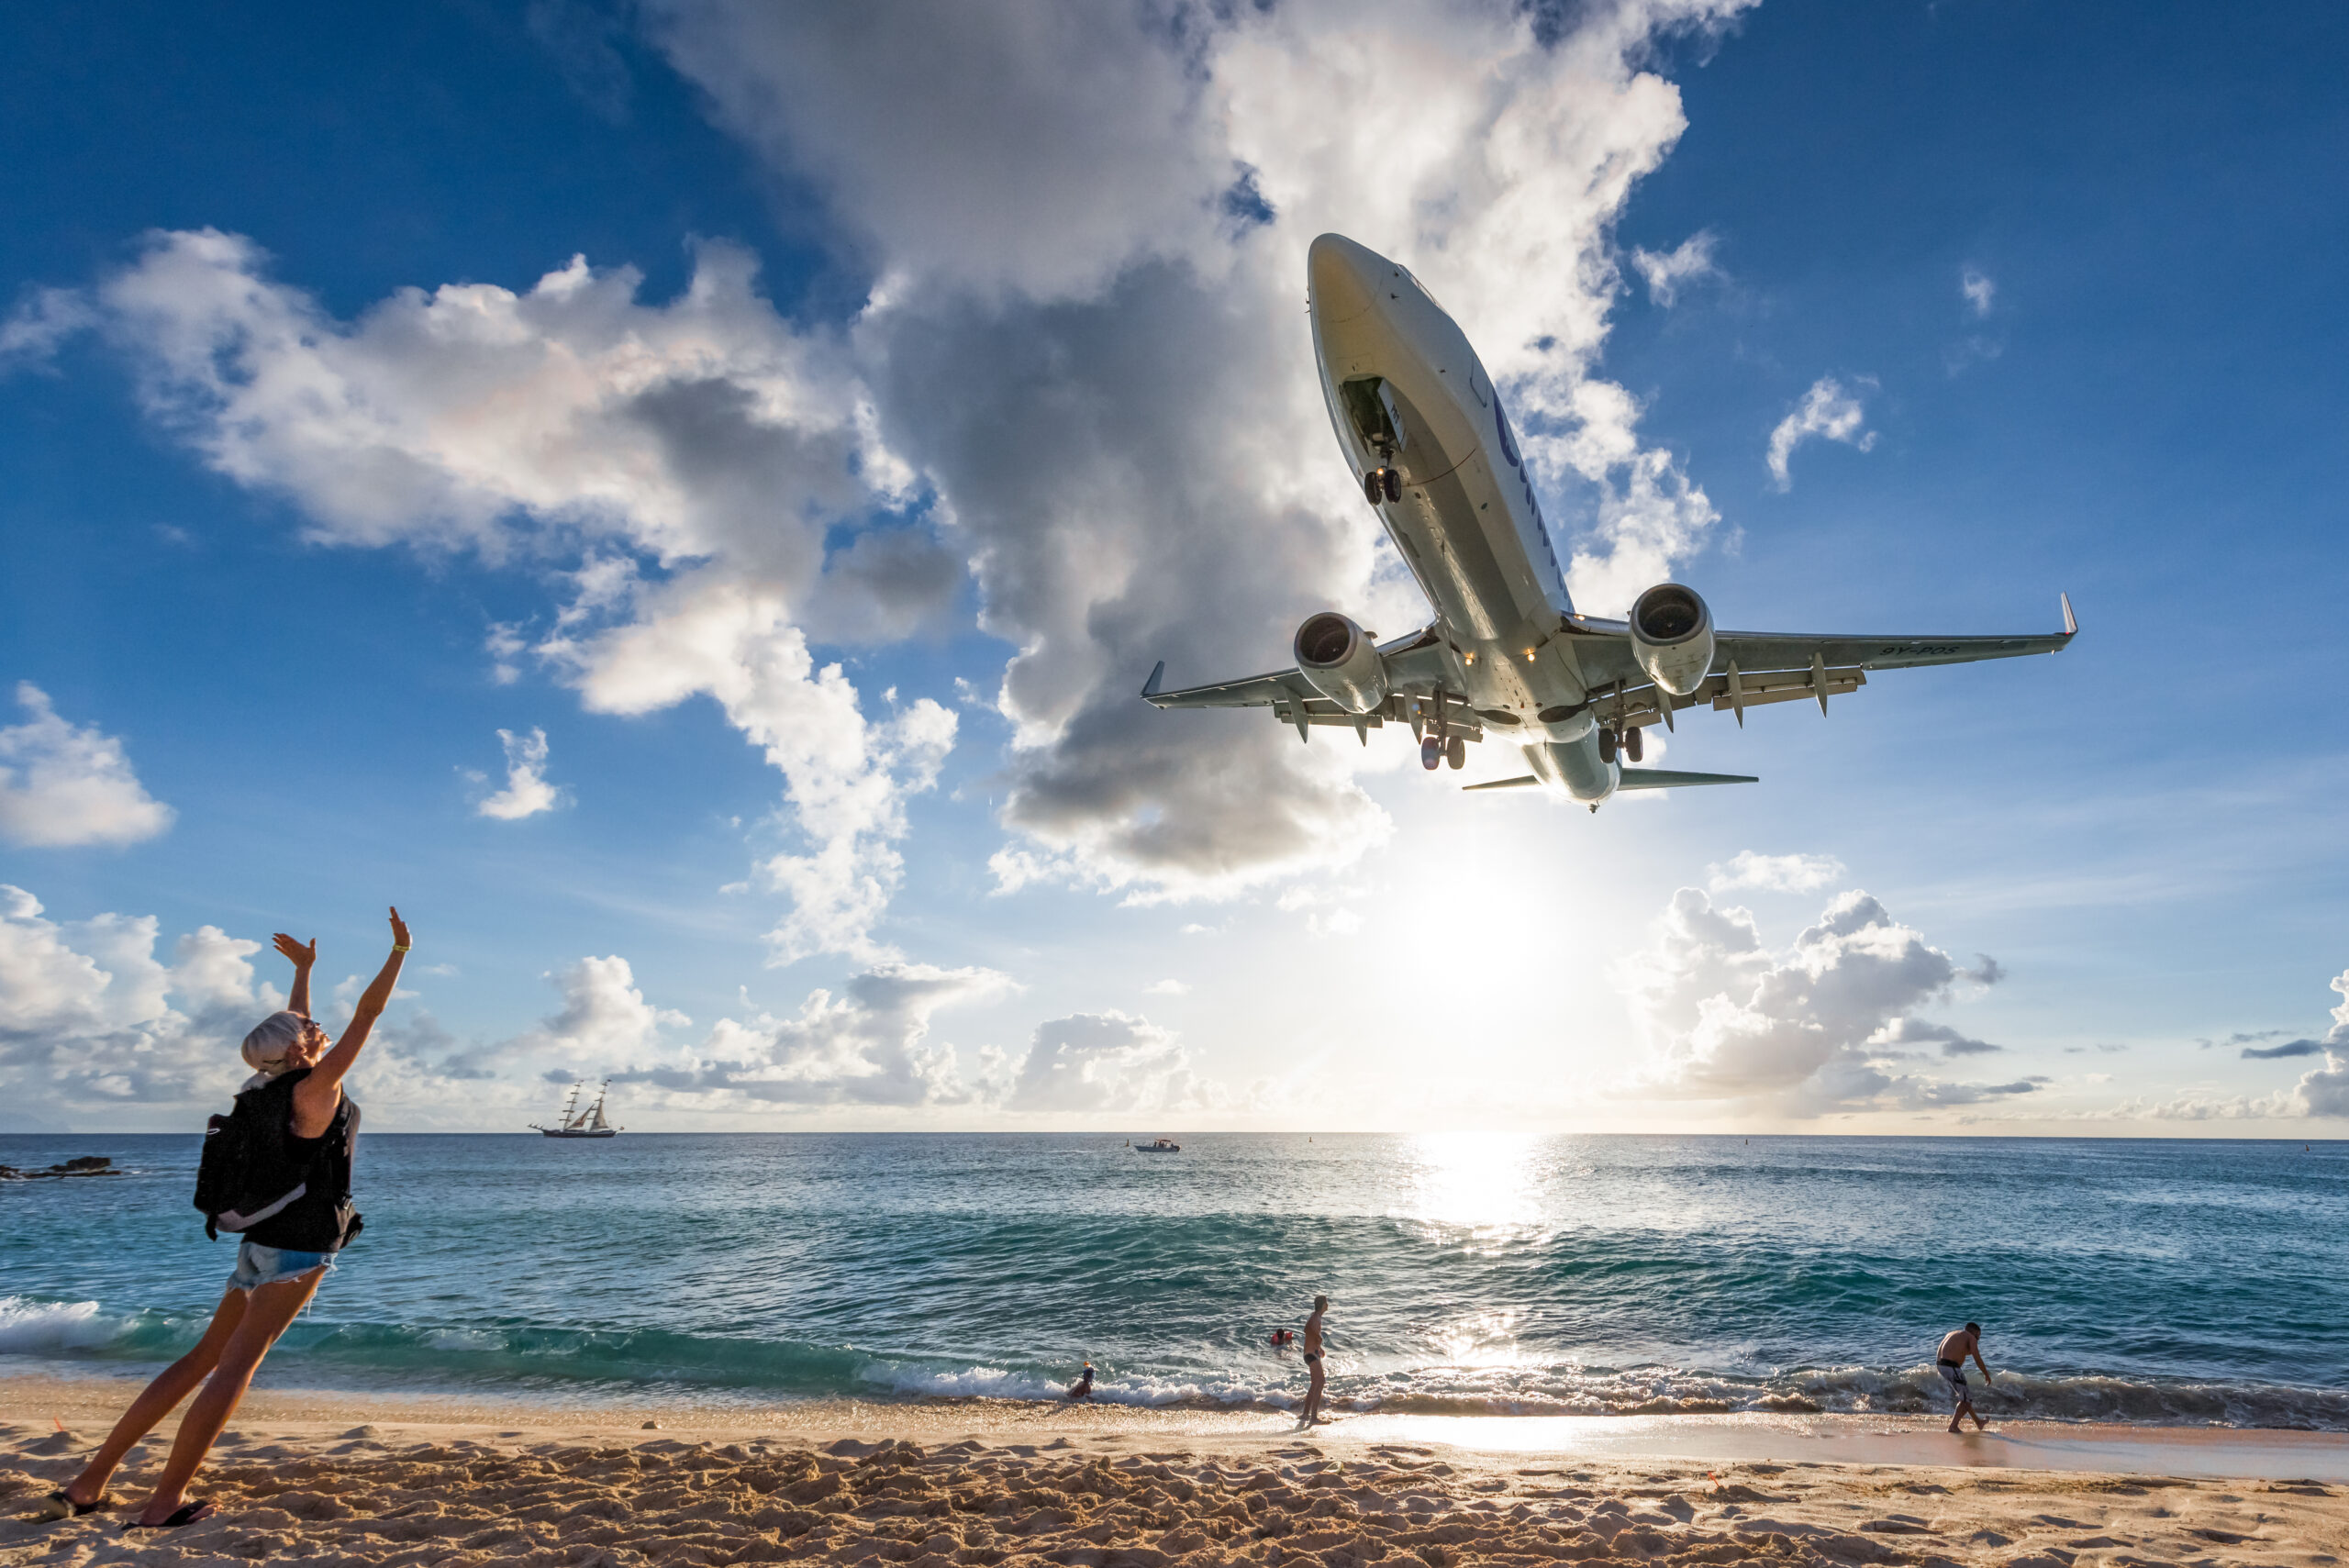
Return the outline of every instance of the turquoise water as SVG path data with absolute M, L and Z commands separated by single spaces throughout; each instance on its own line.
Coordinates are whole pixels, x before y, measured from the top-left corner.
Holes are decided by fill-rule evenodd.
M 264 1369 L 263 1383 L 595 1397 L 683 1395 L 723 1402 L 851 1396 L 1049 1397 L 1089 1357 L 1103 1397 L 1158 1405 L 1286 1407 L 1302 1389 L 1301 1368 L 1264 1342 L 1326 1291 L 1336 1403 L 1394 1411 L 1543 1414 L 1750 1409 L 1914 1411 L 1944 1405 L 1928 1366 L 1940 1333 L 1977 1318 L 1998 1384 L 1985 1408 L 2013 1417 L 2349 1428 L 2349 1145 L 2180 1141 L 1186 1135 L 1179 1156 L 1137 1156 L 1115 1135 L 627 1135 L 612 1140 L 368 1134 L 357 1184 L 369 1227 Z M 0 1371 L 70 1362 L 133 1371 L 192 1342 L 233 1259 L 189 1207 L 195 1138 L 0 1137 L 0 1162 L 22 1166 L 104 1152 L 133 1173 L 117 1178 L 0 1184 Z

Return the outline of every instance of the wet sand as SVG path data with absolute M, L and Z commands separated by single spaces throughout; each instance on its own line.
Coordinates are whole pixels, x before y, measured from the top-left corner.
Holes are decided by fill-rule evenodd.
M 1861 1418 L 1533 1419 L 1357 1416 L 1304 1435 L 1278 1415 L 1000 1404 L 810 1404 L 767 1409 L 495 1404 L 328 1392 L 260 1391 L 250 1399 L 194 1490 L 220 1503 L 219 1516 L 176 1532 L 123 1535 L 121 1514 L 40 1523 L 23 1518 L 72 1473 L 137 1387 L 123 1380 L 12 1378 L 0 1391 L 0 1563 L 173 1563 L 296 1557 L 326 1564 L 864 1562 L 1024 1568 L 1303 1567 L 1461 1568 L 1471 1563 L 1979 1563 L 2009 1568 L 2095 1568 L 2128 1564 L 2334 1563 L 2349 1553 L 2349 1440 L 2337 1435 L 2012 1425 L 1987 1438 L 1949 1439 L 1934 1425 Z M 116 1492 L 136 1499 L 170 1439 L 169 1420 L 117 1477 Z

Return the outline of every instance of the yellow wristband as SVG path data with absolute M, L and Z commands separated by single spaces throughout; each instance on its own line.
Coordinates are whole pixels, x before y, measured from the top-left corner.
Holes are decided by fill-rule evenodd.
M 393 946 L 392 951 L 396 954 L 408 952 L 410 949 L 408 945 L 401 944 Z

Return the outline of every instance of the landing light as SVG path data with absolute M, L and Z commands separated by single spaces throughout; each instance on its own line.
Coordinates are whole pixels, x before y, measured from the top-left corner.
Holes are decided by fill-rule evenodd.
M 1531 649 L 1525 651 L 1525 658 L 1527 662 L 1531 662 L 1534 661 L 1535 657 L 1535 651 Z

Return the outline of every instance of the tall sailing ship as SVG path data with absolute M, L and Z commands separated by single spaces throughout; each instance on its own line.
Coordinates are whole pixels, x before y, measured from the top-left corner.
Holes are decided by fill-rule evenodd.
M 556 1125 L 529 1124 L 549 1138 L 611 1138 L 625 1129 L 610 1125 L 604 1115 L 609 1082 L 607 1078 L 600 1087 L 593 1102 L 585 1110 L 574 1112 L 584 1080 L 573 1084 Z

